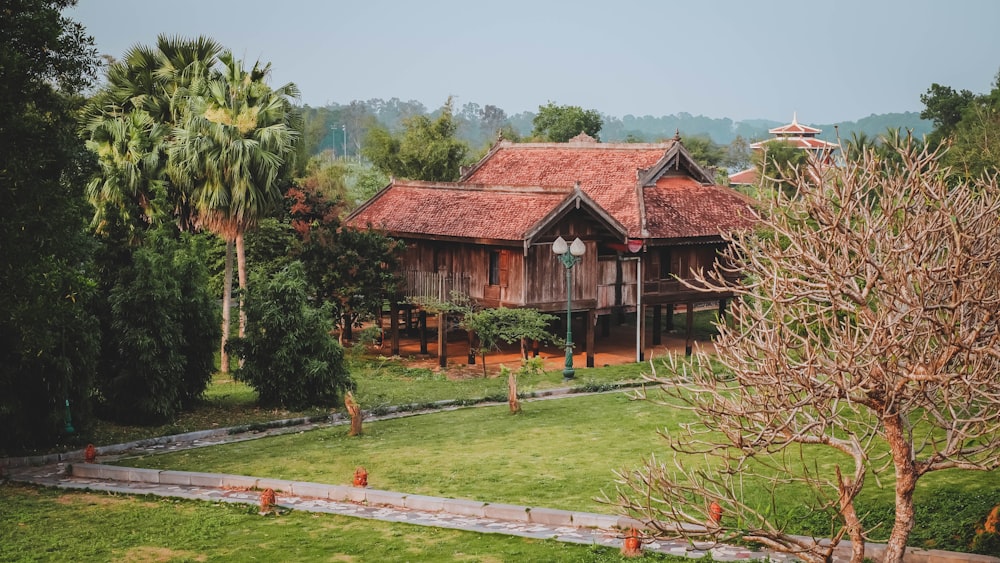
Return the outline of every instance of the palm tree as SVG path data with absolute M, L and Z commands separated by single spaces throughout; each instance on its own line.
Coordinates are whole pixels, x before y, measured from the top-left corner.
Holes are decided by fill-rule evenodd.
M 168 147 L 174 142 L 174 129 L 180 124 L 185 100 L 202 89 L 221 47 L 211 39 L 201 37 L 191 40 L 160 35 L 155 48 L 135 46 L 126 53 L 123 59 L 110 65 L 107 72 L 107 84 L 86 104 L 83 131 L 89 148 L 97 154 L 100 171 L 88 185 L 87 193 L 96 210 L 95 223 L 100 225 L 106 212 L 120 212 L 132 227 L 172 213 L 179 219 L 182 227 L 190 226 L 187 197 L 167 176 Z M 174 209 L 158 209 L 154 202 L 159 202 Z
M 224 281 L 221 371 L 228 372 L 229 359 L 225 349 L 229 334 L 233 249 L 237 257 L 239 288 L 246 290 L 246 265 L 243 234 L 275 208 L 283 198 L 278 183 L 289 172 L 299 132 L 298 115 L 289 99 L 298 97 L 298 88 L 292 83 L 273 90 L 264 82 L 270 73 L 270 64 L 262 66 L 258 61 L 249 72 L 228 50 L 220 56 L 221 68 L 209 80 L 202 95 L 190 98 L 185 122 L 178 132 L 178 142 L 171 150 L 171 161 L 180 169 L 180 176 L 187 178 L 199 225 L 220 235 L 227 243 Z M 246 320 L 240 295 L 240 336 L 245 336 Z

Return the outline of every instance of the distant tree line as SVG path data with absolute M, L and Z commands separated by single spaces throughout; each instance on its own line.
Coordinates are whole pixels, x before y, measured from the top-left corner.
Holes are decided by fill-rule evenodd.
M 332 150 L 336 156 L 358 156 L 369 130 L 377 124 L 391 132 L 401 132 L 408 117 L 425 116 L 433 120 L 444 111 L 444 106 L 433 111 L 417 100 L 403 101 L 397 98 L 386 99 L 357 100 L 344 105 L 333 103 L 323 107 L 302 107 L 306 122 L 305 141 L 299 149 L 305 155 L 313 155 Z M 685 138 L 705 138 L 720 146 L 726 146 L 738 139 L 754 142 L 770 138 L 767 130 L 788 123 L 761 119 L 737 121 L 727 118 L 714 118 L 682 112 L 661 116 L 611 116 L 587 109 L 601 122 L 600 137 L 603 142 L 654 142 L 671 138 L 678 132 Z M 455 122 L 455 137 L 467 143 L 473 153 L 479 152 L 496 141 L 499 134 L 510 140 L 531 138 L 535 127 L 535 120 L 545 108 L 556 105 L 550 102 L 535 112 L 528 111 L 510 114 L 498 106 L 470 103 L 450 108 Z M 809 124 L 822 130 L 820 138 L 833 142 L 847 138 L 856 133 L 873 137 L 891 128 L 909 131 L 918 139 L 932 132 L 933 122 L 915 111 L 868 116 L 857 120 L 832 124 Z

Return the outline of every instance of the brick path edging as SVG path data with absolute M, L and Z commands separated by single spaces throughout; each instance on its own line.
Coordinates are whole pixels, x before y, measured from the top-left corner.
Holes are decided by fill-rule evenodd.
M 225 474 L 134 468 L 101 464 L 76 463 L 69 467 L 70 474 L 76 477 L 114 481 L 227 489 L 261 490 L 269 488 L 286 494 L 328 500 L 447 513 L 458 515 L 555 526 L 600 528 L 605 529 L 627 529 L 631 527 L 643 527 L 642 523 L 626 517 L 546 508 L 427 496 L 367 488 Z

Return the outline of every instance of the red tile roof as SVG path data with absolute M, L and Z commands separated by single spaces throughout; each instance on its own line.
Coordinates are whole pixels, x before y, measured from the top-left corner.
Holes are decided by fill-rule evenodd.
M 770 142 L 778 142 L 787 143 L 797 148 L 804 149 L 838 149 L 839 145 L 816 138 L 810 137 L 778 137 L 751 144 L 751 149 L 758 149 Z
M 648 144 L 560 143 L 512 143 L 505 141 L 498 144 L 487 157 L 465 175 L 461 181 L 490 185 L 527 186 L 559 186 L 572 187 L 577 181 L 587 195 L 625 226 L 630 236 L 640 236 L 639 206 L 636 185 L 639 169 L 649 169 L 660 160 L 674 143 Z
M 345 224 L 361 228 L 369 224 L 398 236 L 427 236 L 516 241 L 527 240 L 531 232 L 573 192 L 576 182 L 591 204 L 608 215 L 612 230 L 634 238 L 716 237 L 724 230 L 749 226 L 748 200 L 731 189 L 699 183 L 709 179 L 680 146 L 671 142 L 660 144 L 550 143 L 520 144 L 501 142 L 457 183 L 395 182 L 353 213 Z
M 797 135 L 814 136 L 823 130 L 799 124 L 797 121 L 797 115 L 793 114 L 793 121 L 789 124 L 775 128 L 770 129 L 769 133 L 776 135 Z
M 526 233 L 571 193 L 571 187 L 525 189 L 519 188 L 488 187 L 477 185 L 407 181 L 394 183 L 377 195 L 351 217 L 347 224 L 358 227 L 370 225 L 398 236 L 410 235 L 425 235 L 517 241 L 524 240 Z
M 726 187 L 712 185 L 706 186 L 688 177 L 663 177 L 652 187 L 643 188 L 646 216 L 646 226 L 650 239 L 673 239 L 695 237 L 714 237 L 726 232 L 753 227 L 755 223 L 750 210 L 752 203 L 750 199 Z
M 751 185 L 757 182 L 758 178 L 758 173 L 757 168 L 754 167 L 735 173 L 729 176 L 729 181 L 731 185 Z

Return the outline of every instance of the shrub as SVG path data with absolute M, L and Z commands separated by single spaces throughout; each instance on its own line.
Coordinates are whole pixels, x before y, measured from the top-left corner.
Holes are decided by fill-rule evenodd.
M 248 326 L 246 337 L 231 339 L 226 349 L 242 362 L 234 372 L 235 379 L 245 382 L 256 390 L 260 404 L 298 409 L 310 406 L 332 406 L 340 403 L 345 392 L 355 387 L 346 367 L 343 348 L 331 335 L 333 327 L 330 306 L 314 307 L 309 300 L 303 267 L 298 261 L 271 275 L 256 272 L 251 278 L 245 304 Z
M 105 310 L 102 319 L 102 353 L 97 381 L 98 401 L 102 414 L 116 421 L 139 424 L 157 424 L 171 418 L 202 394 L 209 383 L 214 366 L 214 350 L 221 332 L 215 321 L 215 306 L 207 291 L 203 248 L 194 245 L 191 238 L 163 229 L 150 232 L 142 246 L 131 248 L 120 247 L 106 251 L 104 263 Z

